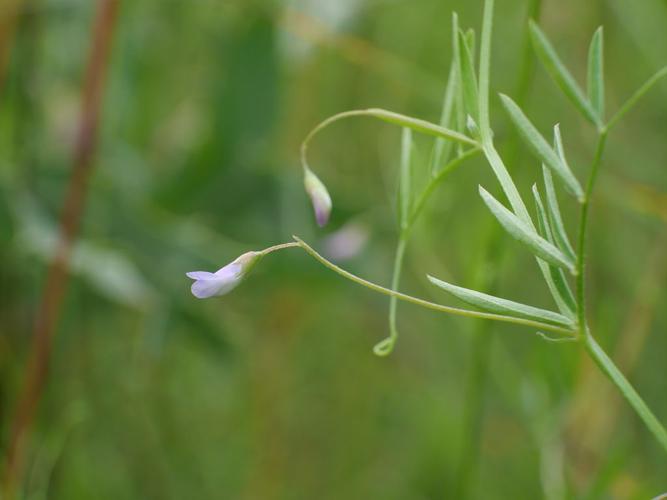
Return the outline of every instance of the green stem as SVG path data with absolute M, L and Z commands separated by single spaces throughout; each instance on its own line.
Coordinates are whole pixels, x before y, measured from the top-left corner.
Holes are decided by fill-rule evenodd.
M 634 105 L 661 79 L 667 75 L 667 66 L 658 71 L 641 86 L 626 102 L 609 121 L 605 128 L 605 131 L 610 130 L 627 112 L 631 110 Z
M 339 113 L 324 120 L 312 129 L 301 144 L 301 162 L 304 167 L 307 165 L 307 152 L 309 144 L 315 135 L 334 122 L 351 117 L 366 116 L 373 117 L 392 124 L 408 128 L 424 134 L 446 139 L 473 146 L 480 146 L 475 140 L 465 135 L 455 131 L 430 122 L 386 110 L 375 108 L 370 109 L 354 110 Z
M 429 182 L 416 200 L 406 228 L 403 232 L 408 233 L 420 214 L 429 198 L 440 183 L 453 171 L 458 167 L 467 159 L 481 151 L 476 147 L 466 151 L 449 162 L 444 167 L 438 171 L 437 175 L 431 178 Z
M 585 260 L 587 229 L 587 224 L 592 193 L 594 187 L 606 142 L 607 135 L 606 131 L 602 131 L 599 136 L 583 200 L 581 209 L 576 268 L 576 283 L 577 311 L 578 323 L 581 329 L 586 325 L 585 302 Z
M 392 278 L 391 289 L 396 291 L 398 288 L 404 260 L 406 246 L 413 226 L 428 200 L 437 186 L 453 171 L 464 162 L 463 161 L 480 151 L 480 148 L 472 148 L 449 162 L 433 177 L 429 181 L 418 197 L 410 214 L 407 218 L 407 223 L 400 233 L 397 245 L 394 263 Z M 398 337 L 398 330 L 396 324 L 397 302 L 397 297 L 393 296 L 390 298 L 389 311 L 389 321 L 390 335 L 374 346 L 373 350 L 376 355 L 381 356 L 386 356 L 391 353 Z
M 374 346 L 373 350 L 376 355 L 381 356 L 386 356 L 391 353 L 398 337 L 398 333 L 396 321 L 398 297 L 394 295 L 390 296 L 389 311 L 389 326 L 390 332 L 389 336 Z M 399 285 L 407 242 L 408 238 L 406 232 L 401 232 L 396 249 L 391 286 L 391 290 L 397 291 Z
M 546 330 L 561 334 L 565 336 L 573 337 L 576 333 L 570 329 L 533 320 L 497 314 L 476 311 L 451 307 L 431 302 L 383 287 L 353 274 L 339 267 L 325 258 L 297 236 L 293 236 L 298 245 L 319 262 L 343 277 L 376 292 L 389 296 L 394 296 L 398 299 L 426 308 L 455 315 L 473 318 L 486 319 L 521 325 L 533 328 Z
M 624 376 L 609 357 L 602 349 L 587 329 L 584 336 L 584 343 L 587 351 L 602 371 L 617 387 L 623 396 L 637 413 L 662 447 L 667 451 L 667 432 L 664 427 L 658 420 L 631 384 Z
M 586 350 L 602 371 L 619 390 L 623 396 L 637 413 L 662 447 L 667 451 L 667 431 L 651 411 L 638 393 L 596 341 L 592 335 L 586 321 L 585 286 L 586 230 L 591 198 L 605 146 L 609 125 L 601 129 L 586 189 L 584 201 L 581 208 L 577 265 L 578 273 L 576 283 L 577 287 L 578 320 L 579 330 L 584 340 Z
M 296 247 L 300 247 L 299 243 L 295 242 L 289 242 L 287 243 L 277 244 L 260 251 L 261 255 L 264 256 L 273 252 L 284 249 Z

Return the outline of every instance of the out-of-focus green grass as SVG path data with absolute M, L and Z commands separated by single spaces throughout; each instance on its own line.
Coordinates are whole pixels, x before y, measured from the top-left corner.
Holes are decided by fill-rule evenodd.
M 370 348 L 387 333 L 387 300 L 331 274 L 296 249 L 269 256 L 241 287 L 226 297 L 199 302 L 190 295 L 186 271 L 218 268 L 242 252 L 289 240 L 293 233 L 316 245 L 352 219 L 371 231 L 367 247 L 343 266 L 378 283 L 389 283 L 395 237 L 394 198 L 400 131 L 366 119 L 342 122 L 318 137 L 311 149 L 311 163 L 330 188 L 335 206 L 331 225 L 317 230 L 303 188 L 297 155 L 300 142 L 313 125 L 330 114 L 351 108 L 383 107 L 436 121 L 450 57 L 450 12 L 459 11 L 463 26 L 479 27 L 482 2 L 426 0 L 196 1 L 122 1 L 104 101 L 100 145 L 46 393 L 29 447 L 25 498 L 456 499 L 464 490 L 469 498 L 649 498 L 667 490 L 666 458 L 641 423 L 583 358 L 577 345 L 548 344 L 524 328 L 492 325 L 480 340 L 475 323 L 399 304 L 401 338 L 391 358 L 376 358 Z M 34 315 L 71 164 L 71 149 L 95 3 L 78 0 L 24 0 L 0 98 L 0 412 L 4 446 L 25 363 Z M 612 134 L 593 211 L 590 263 L 592 324 L 601 342 L 617 359 L 636 351 L 623 368 L 661 420 L 667 422 L 666 194 L 667 190 L 667 87 L 661 83 Z M 605 25 L 608 109 L 613 110 L 667 59 L 667 4 L 659 0 L 579 2 L 544 1 L 540 22 L 576 76 L 583 82 L 588 38 L 600 23 Z M 409 245 L 402 290 L 443 302 L 451 300 L 425 284 L 427 272 L 470 286 L 481 268 L 492 220 L 477 196 L 477 184 L 496 186 L 489 167 L 478 158 L 456 172 L 432 200 Z M 560 121 L 571 164 L 582 179 L 592 155 L 592 133 L 537 64 L 528 95 L 527 112 L 544 131 Z M 514 93 L 525 25 L 526 1 L 498 0 L 493 49 L 492 90 Z M 549 308 L 550 304 L 529 254 L 507 241 L 499 272 L 499 294 Z M 537 161 L 522 148 L 511 170 L 525 190 L 538 177 Z M 492 99 L 492 118 L 501 147 L 513 133 L 496 99 Z M 488 344 L 481 381 L 470 382 L 481 343 Z M 427 159 L 431 140 L 418 138 L 419 155 Z M 568 229 L 574 231 L 575 207 L 567 203 Z M 480 414 L 464 411 L 472 399 Z

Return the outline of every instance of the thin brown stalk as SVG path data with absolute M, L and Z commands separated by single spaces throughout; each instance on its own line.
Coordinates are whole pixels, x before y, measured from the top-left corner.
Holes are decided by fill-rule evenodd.
M 46 281 L 36 313 L 31 348 L 25 370 L 24 384 L 20 392 L 12 423 L 7 451 L 3 485 L 5 499 L 14 496 L 16 486 L 22 476 L 26 443 L 46 383 L 54 336 L 67 286 L 70 257 L 83 214 L 88 183 L 94 164 L 94 157 L 103 90 L 112 39 L 120 0 L 99 0 L 95 22 L 91 37 L 91 45 L 82 94 L 81 111 L 73 154 L 72 172 L 64 201 L 59 224 L 59 240 L 54 257 L 47 270 Z

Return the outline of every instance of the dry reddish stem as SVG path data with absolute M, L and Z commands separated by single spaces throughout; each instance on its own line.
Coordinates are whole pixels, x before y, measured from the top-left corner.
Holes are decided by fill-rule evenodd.
M 4 474 L 4 491 L 7 499 L 13 496 L 15 487 L 23 472 L 25 442 L 35 417 L 36 411 L 46 383 L 54 336 L 66 290 L 70 258 L 83 213 L 88 181 L 92 171 L 102 97 L 112 38 L 120 0 L 99 0 L 97 15 L 91 37 L 91 45 L 82 94 L 81 112 L 73 154 L 73 165 L 60 219 L 58 245 L 53 259 L 49 266 L 45 284 L 36 314 L 31 349 L 25 370 L 24 385 L 20 393 L 12 424 Z

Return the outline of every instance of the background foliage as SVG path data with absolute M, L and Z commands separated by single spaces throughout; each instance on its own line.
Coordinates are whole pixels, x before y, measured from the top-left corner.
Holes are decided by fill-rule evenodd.
M 389 283 L 395 243 L 395 195 L 401 130 L 363 118 L 338 124 L 316 139 L 309 157 L 335 200 L 332 223 L 324 230 L 316 229 L 298 165 L 298 145 L 311 127 L 329 114 L 352 108 L 382 107 L 437 121 L 450 58 L 450 11 L 458 11 L 463 25 L 479 27 L 482 2 L 429 0 L 169 1 L 122 1 L 108 73 L 97 156 L 47 385 L 29 450 L 25 497 L 46 498 L 428 499 L 433 498 L 647 498 L 667 490 L 664 455 L 636 417 L 575 345 L 548 344 L 527 329 L 449 317 L 399 304 L 398 322 L 402 335 L 392 356 L 378 359 L 370 350 L 387 332 L 387 299 L 344 281 L 296 250 L 270 255 L 234 294 L 201 302 L 190 296 L 186 270 L 218 268 L 241 253 L 300 236 L 324 249 L 328 236 L 352 221 L 369 234 L 363 250 L 342 265 L 379 283 Z M 0 93 L 0 421 L 4 444 L 24 369 L 35 311 L 56 237 L 56 222 L 71 168 L 72 146 L 95 3 L 78 0 L 23 0 Z M 594 331 L 663 422 L 667 421 L 667 197 L 666 86 L 663 82 L 611 134 L 592 215 L 590 298 Z M 550 305 L 530 255 L 509 241 L 498 251 L 484 249 L 496 225 L 477 196 L 477 183 L 493 184 L 491 169 L 479 157 L 460 168 L 438 192 L 416 228 L 408 250 L 402 289 L 441 302 L 451 299 L 427 284 L 426 272 L 469 287 L 485 273 L 497 273 L 500 294 L 546 307 Z M 600 23 L 605 26 L 608 109 L 613 110 L 667 59 L 667 2 L 543 1 L 539 21 L 579 81 L 584 81 L 588 38 Z M 527 90 L 526 111 L 547 136 L 553 122 L 561 122 L 571 164 L 581 179 L 593 153 L 593 133 L 537 64 Z M 491 89 L 516 95 L 529 5 L 526 0 L 498 0 L 494 31 Z M 516 163 L 508 165 L 526 194 L 539 171 L 532 156 L 515 141 L 497 97 L 491 100 L 498 146 L 516 149 Z M 416 137 L 417 155 L 427 167 L 432 139 Z

